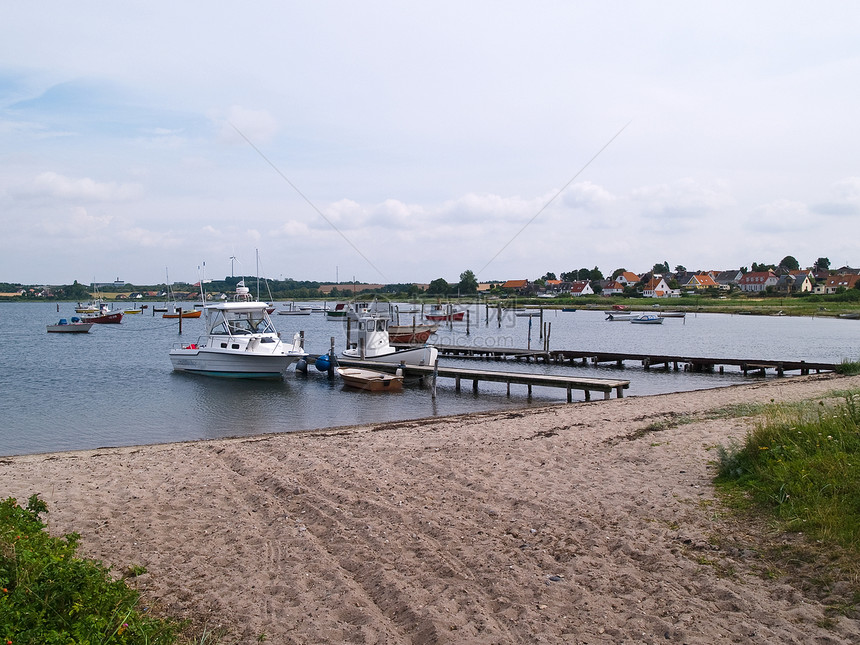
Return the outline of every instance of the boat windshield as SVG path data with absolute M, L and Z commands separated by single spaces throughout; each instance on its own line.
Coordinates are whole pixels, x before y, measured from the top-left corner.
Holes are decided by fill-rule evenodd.
M 276 333 L 269 319 L 265 316 L 261 317 L 257 315 L 247 312 L 238 312 L 222 318 L 217 324 L 213 326 L 210 333 L 216 335 L 245 335 L 259 333 Z

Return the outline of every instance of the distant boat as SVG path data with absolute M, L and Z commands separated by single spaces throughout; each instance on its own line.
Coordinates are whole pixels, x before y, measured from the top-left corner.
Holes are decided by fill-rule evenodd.
M 542 314 L 540 310 L 521 310 L 519 311 L 515 311 L 515 316 L 520 317 L 538 317 Z
M 202 314 L 202 309 L 194 309 L 184 310 L 181 310 L 181 318 L 185 319 L 188 318 L 200 318 Z M 180 309 L 178 307 L 164 313 L 162 317 L 168 319 L 176 319 L 180 318 Z
M 403 376 L 399 374 L 391 374 L 374 370 L 346 367 L 338 367 L 337 371 L 347 386 L 373 392 L 385 391 L 392 392 L 397 392 L 402 391 Z
M 440 307 L 432 309 L 424 316 L 429 320 L 436 321 L 462 321 L 465 316 L 465 311 L 454 308 L 447 309 Z
M 107 305 L 101 305 L 100 310 L 96 313 L 82 315 L 83 322 L 87 323 L 110 324 L 118 324 L 122 322 L 123 312 L 118 310 L 114 311 L 110 310 Z
M 642 324 L 662 324 L 664 320 L 663 318 L 656 314 L 647 313 L 632 317 L 630 320 L 631 323 Z
M 346 303 L 337 303 L 334 309 L 330 310 L 326 310 L 326 314 L 327 318 L 340 318 L 344 317 L 349 313 L 350 309 L 349 305 Z
M 391 346 L 388 330 L 388 319 L 364 312 L 357 315 L 357 337 L 355 342 L 350 339 L 351 346 L 342 352 L 343 356 L 350 359 L 357 359 L 377 362 L 412 365 L 433 365 L 438 357 L 438 351 L 436 347 L 429 345 L 399 350 Z
M 839 319 L 840 318 L 847 319 L 860 319 L 860 312 L 846 312 L 848 313 L 844 313 L 838 314 Z
M 564 307 L 560 310 L 563 312 L 576 312 L 577 309 L 575 308 L 568 307 Z
M 685 318 L 686 314 L 685 312 L 660 312 L 658 315 L 662 318 Z
M 435 333 L 438 329 L 438 324 L 434 323 L 417 323 L 409 325 L 389 325 L 388 330 L 390 342 L 403 343 L 423 343 L 427 341 L 431 335 Z
M 87 322 L 82 322 L 79 317 L 72 317 L 70 322 L 64 318 L 60 319 L 57 324 L 51 324 L 47 325 L 47 332 L 70 333 L 88 333 L 93 325 L 95 323 Z

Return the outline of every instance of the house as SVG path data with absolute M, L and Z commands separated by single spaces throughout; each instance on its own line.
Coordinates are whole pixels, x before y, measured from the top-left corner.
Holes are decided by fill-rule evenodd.
M 698 274 L 694 274 L 689 278 L 687 282 L 681 285 L 686 289 L 701 290 L 709 288 L 719 288 L 720 285 L 707 273 L 700 273 Z
M 526 279 L 521 280 L 509 280 L 500 286 L 502 289 L 519 294 L 524 294 L 530 291 L 530 282 Z
M 646 283 L 643 289 L 643 297 L 658 298 L 669 297 L 675 295 L 679 295 L 676 290 L 672 290 L 666 283 L 664 278 L 660 277 L 654 277 Z
M 716 272 L 716 275 L 712 276 L 722 290 L 730 290 L 733 286 L 737 286 L 739 281 L 743 277 L 743 273 L 739 270 L 728 270 Z
M 571 283 L 570 294 L 575 297 L 578 297 L 588 295 L 593 295 L 594 293 L 593 289 L 588 281 L 575 281 Z
M 746 292 L 763 292 L 769 287 L 776 287 L 778 280 L 776 274 L 772 271 L 767 271 L 763 272 L 748 272 L 739 280 L 738 285 L 740 289 Z
M 860 278 L 860 275 L 854 274 L 842 274 L 838 275 L 830 276 L 824 284 L 824 293 L 829 294 L 834 294 L 841 288 L 848 289 L 853 288 Z
M 637 274 L 627 271 L 626 271 L 621 274 L 614 279 L 619 282 L 623 285 L 626 286 L 630 285 L 631 286 L 639 282 L 640 278 Z
M 557 279 L 549 279 L 545 281 L 545 294 L 555 295 L 559 293 L 561 288 L 562 281 Z
M 786 281 L 789 285 L 789 293 L 797 293 L 812 292 L 813 286 L 813 275 L 811 271 L 805 270 L 798 270 L 796 271 L 790 271 L 786 277 L 790 279 Z
M 603 287 L 602 294 L 605 296 L 609 296 L 622 295 L 624 290 L 624 286 L 620 281 L 614 280 L 609 282 Z

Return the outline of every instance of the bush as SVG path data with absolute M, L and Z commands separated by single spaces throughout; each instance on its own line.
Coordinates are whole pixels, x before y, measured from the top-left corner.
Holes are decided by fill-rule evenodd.
M 35 495 L 30 498 L 26 507 L 20 507 L 12 497 L 0 502 L 0 635 L 3 643 L 43 645 L 86 643 L 113 644 L 171 644 L 176 642 L 180 626 L 144 614 L 138 607 L 138 593 L 127 586 L 124 581 L 113 579 L 109 570 L 100 563 L 76 558 L 75 554 L 80 536 L 74 533 L 59 537 L 51 537 L 39 516 L 48 510 L 46 504 Z

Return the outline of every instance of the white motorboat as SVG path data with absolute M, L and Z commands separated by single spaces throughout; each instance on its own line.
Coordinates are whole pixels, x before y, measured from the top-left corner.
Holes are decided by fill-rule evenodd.
M 376 316 L 368 312 L 361 312 L 355 316 L 356 340 L 349 339 L 349 347 L 341 353 L 346 358 L 396 364 L 403 363 L 407 365 L 433 365 L 438 357 L 438 351 L 436 347 L 428 345 L 402 350 L 398 350 L 391 345 L 388 330 L 388 318 Z
M 60 319 L 57 324 L 51 324 L 47 325 L 47 332 L 62 333 L 88 333 L 94 323 L 88 322 L 82 322 L 80 318 L 76 316 L 71 318 L 71 322 L 64 318 Z
M 629 319 L 631 323 L 644 324 L 662 324 L 665 319 L 656 314 L 646 313 Z
M 295 334 L 292 344 L 283 342 L 274 327 L 267 311 L 269 305 L 264 302 L 222 302 L 217 304 L 207 305 L 203 309 L 207 333 L 194 343 L 176 345 L 169 353 L 174 370 L 219 377 L 271 379 L 281 378 L 290 364 L 308 355 L 301 345 L 299 333 Z
M 606 311 L 606 321 L 631 321 L 635 318 L 638 318 L 640 314 L 636 313 L 613 311 Z

